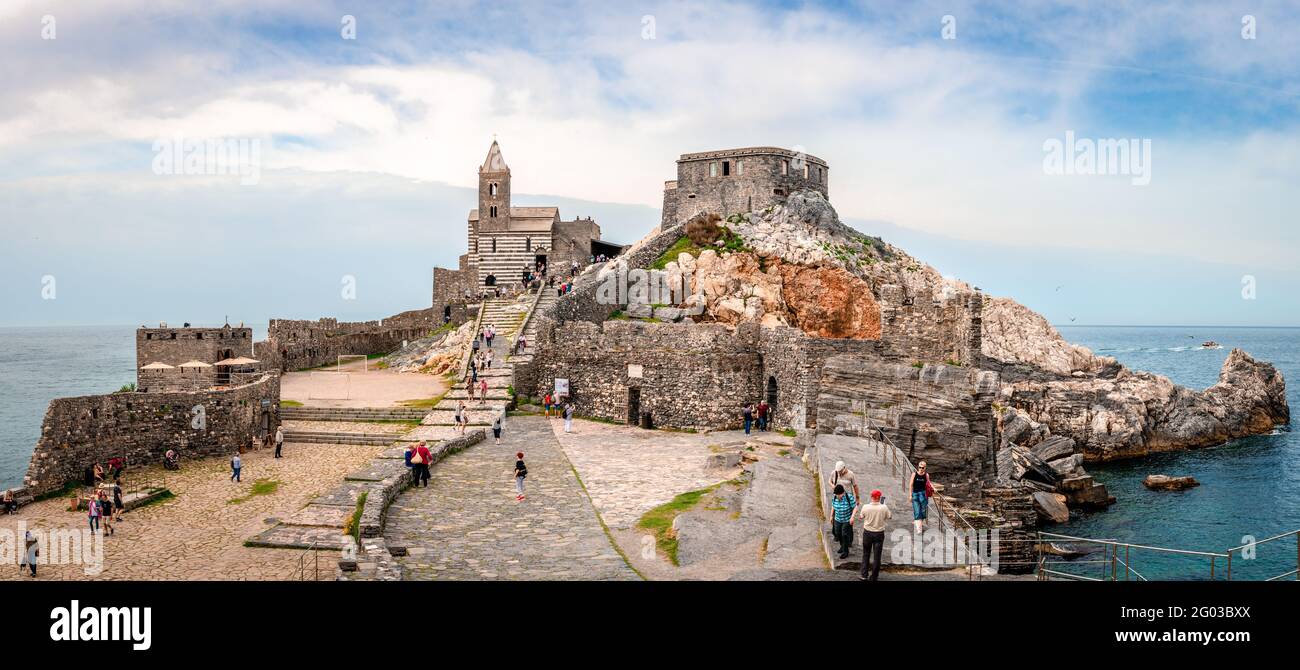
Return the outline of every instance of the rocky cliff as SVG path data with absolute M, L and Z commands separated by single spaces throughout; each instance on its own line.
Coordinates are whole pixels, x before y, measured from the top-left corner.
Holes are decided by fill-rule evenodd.
M 791 325 L 818 337 L 876 339 L 891 335 L 881 329 L 884 296 L 940 302 L 977 294 L 970 285 L 946 276 L 897 248 L 842 224 L 830 203 L 817 191 L 791 193 L 786 202 L 758 212 L 693 220 L 685 226 L 694 244 L 688 252 L 670 253 L 663 267 L 670 277 L 688 276 L 696 319 L 732 324 L 754 320 L 766 326 Z M 1018 409 L 1055 435 L 1073 440 L 1073 450 L 1089 461 L 1103 461 L 1174 449 L 1216 445 L 1237 437 L 1265 432 L 1290 421 L 1284 379 L 1272 366 L 1238 350 L 1231 353 L 1215 386 L 1200 392 L 1177 386 L 1164 376 L 1131 371 L 1110 358 L 1096 356 L 1086 348 L 1069 343 L 1042 316 L 1008 298 L 982 297 L 978 366 L 1003 373 L 1002 405 Z

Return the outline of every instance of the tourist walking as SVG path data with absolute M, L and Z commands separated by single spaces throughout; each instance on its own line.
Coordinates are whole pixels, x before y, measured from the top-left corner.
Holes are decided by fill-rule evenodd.
M 545 416 L 550 417 L 551 415 L 552 401 L 552 396 L 549 392 L 545 394 L 543 401 L 544 413 Z
M 492 425 L 492 429 L 496 445 L 499 446 L 501 442 L 502 418 L 502 414 L 498 413 L 496 416 Z
M 863 522 L 863 552 L 861 580 L 877 581 L 882 558 L 885 525 L 892 515 L 889 509 L 883 503 L 883 497 L 880 490 L 872 490 L 870 503 L 862 506 L 858 513 Z
M 282 454 L 282 448 L 284 440 L 283 432 L 281 428 L 277 427 L 274 438 L 275 444 L 274 458 L 281 458 Z
M 456 413 L 456 422 L 459 428 L 459 432 L 463 435 L 466 429 L 468 420 L 467 414 L 466 403 L 463 401 L 459 401 Z
M 475 382 L 471 381 L 466 384 L 467 396 L 470 401 L 475 399 L 476 386 L 478 385 Z
M 424 442 L 419 442 L 412 448 L 412 452 L 409 458 L 410 463 L 413 469 L 413 486 L 422 486 L 427 488 L 430 477 L 429 467 L 431 460 L 431 454 Z
M 516 452 L 516 458 L 517 460 L 513 471 L 517 495 L 517 500 L 521 501 L 525 499 L 525 490 L 524 481 L 527 475 L 527 468 L 524 460 L 524 456 L 523 452 Z
M 742 408 L 742 413 L 744 432 L 746 435 L 750 435 L 753 421 L 754 411 L 752 404 L 747 404 Z
M 573 403 L 569 402 L 566 402 L 563 407 L 564 431 L 566 434 L 572 432 L 572 423 L 574 411 Z
M 97 499 L 92 502 L 99 507 L 100 516 L 103 526 L 106 535 L 113 535 L 115 531 L 113 527 L 113 516 L 112 503 L 109 499 L 107 493 L 101 490 Z
M 908 489 L 911 493 L 911 500 L 913 511 L 914 529 L 916 533 L 923 533 L 924 525 L 928 512 L 928 499 L 935 493 L 927 469 L 927 463 L 923 460 L 916 465 L 916 471 L 912 473 L 909 480 Z
M 32 532 L 28 530 L 25 535 L 25 547 L 20 565 L 20 571 L 24 564 L 29 568 L 31 577 L 37 577 L 37 569 L 36 565 L 39 554 L 39 544 Z
M 481 405 L 486 403 L 486 397 L 488 385 L 485 377 L 480 383 L 480 403 Z
M 516 341 L 515 346 L 515 354 L 520 355 L 526 350 L 527 344 L 525 336 L 521 334 Z
M 770 406 L 764 401 L 760 401 L 757 407 L 757 414 L 760 433 L 768 430 L 768 419 L 770 410 Z
M 855 500 L 860 500 L 861 496 L 856 479 L 856 475 L 849 469 L 843 461 L 837 461 L 833 471 L 828 479 L 828 483 L 832 491 L 836 485 L 844 485 L 847 491 L 851 492 Z
M 487 349 L 485 357 L 485 369 L 490 369 L 494 358 L 494 353 L 492 349 Z
M 853 537 L 852 521 L 856 506 L 856 499 L 852 494 L 847 492 L 843 485 L 837 485 L 833 490 L 832 506 L 833 510 L 832 521 L 832 535 L 839 544 L 839 558 L 844 559 L 848 557 Z
M 232 474 L 231 475 L 231 480 L 237 482 L 241 482 L 241 475 L 242 461 L 239 454 L 235 454 L 231 461 Z
M 3 512 L 6 514 L 14 514 L 17 510 L 17 503 L 12 490 L 6 489 L 3 494 Z
M 116 516 L 116 520 L 120 521 L 121 517 L 124 512 L 124 507 L 122 495 L 123 493 L 120 478 L 115 480 L 113 488 L 113 509 Z
M 100 529 L 100 523 L 101 509 L 98 503 L 97 497 L 93 494 L 87 499 L 88 517 L 88 521 L 91 532 L 94 533 Z

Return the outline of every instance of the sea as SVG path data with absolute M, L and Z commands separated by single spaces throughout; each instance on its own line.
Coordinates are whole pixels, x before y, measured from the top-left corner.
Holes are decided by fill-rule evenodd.
M 1300 528 L 1300 435 L 1285 425 L 1269 435 L 1246 438 L 1215 447 L 1154 456 L 1138 460 L 1087 466 L 1090 473 L 1116 496 L 1118 503 L 1105 512 L 1088 513 L 1047 530 L 1068 535 L 1190 551 L 1219 552 Z M 55 397 L 108 393 L 134 381 L 134 326 L 0 327 L 0 488 L 21 484 L 48 402 Z M 1236 347 L 1277 366 L 1288 380 L 1288 400 L 1300 411 L 1300 328 L 1255 328 L 1195 326 L 1068 326 L 1058 327 L 1065 339 L 1115 358 L 1131 368 L 1166 375 L 1179 384 L 1200 390 L 1214 384 L 1229 350 Z M 1120 577 L 1156 579 L 1210 579 L 1210 559 L 1204 556 L 1129 549 L 1131 572 L 1119 570 Z M 1235 553 L 1232 566 L 1233 579 L 1262 579 L 1295 569 L 1300 544 L 1294 537 L 1257 545 L 1251 558 Z M 1153 473 L 1194 476 L 1202 485 L 1182 492 L 1148 492 L 1140 481 Z M 1076 562 L 1062 570 L 1093 577 L 1102 576 L 1102 564 Z M 1215 559 L 1215 579 L 1226 578 L 1226 560 Z M 1201 343 L 1213 340 L 1223 348 L 1202 348 Z M 1079 561 L 1101 560 L 1096 555 Z

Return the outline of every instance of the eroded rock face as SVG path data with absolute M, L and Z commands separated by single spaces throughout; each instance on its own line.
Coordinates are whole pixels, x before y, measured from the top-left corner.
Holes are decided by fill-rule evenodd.
M 1077 371 L 1092 373 L 1101 371 L 1106 365 L 1114 363 L 1113 359 L 1097 357 L 1087 348 L 1069 343 L 1042 316 L 1008 298 L 989 298 L 982 312 L 982 337 L 981 348 L 984 355 L 1003 361 L 1026 363 L 1056 374 L 1069 375 Z
M 743 321 L 759 321 L 763 326 L 791 325 L 815 336 L 836 338 L 879 339 L 881 332 L 880 309 L 866 282 L 843 268 L 831 265 L 808 266 L 760 258 L 753 252 L 733 252 L 720 255 L 707 249 L 696 259 L 679 259 L 675 266 L 682 268 L 693 266 L 692 289 L 703 297 L 706 319 L 734 325 Z
M 881 313 L 868 285 L 861 279 L 838 267 L 806 267 L 781 263 L 777 266 L 788 311 L 786 318 L 793 325 L 808 333 L 829 338 L 877 339 L 881 337 Z
M 1044 382 L 1032 381 L 1013 383 L 1002 391 L 1010 404 L 1027 413 L 1032 420 L 1048 425 L 1053 433 L 1073 438 L 1087 461 L 1106 461 L 1164 451 L 1219 445 L 1231 439 L 1265 432 L 1290 421 L 1284 379 L 1271 364 L 1257 361 L 1243 351 L 1234 349 L 1225 361 L 1217 384 L 1199 393 L 1173 384 L 1167 377 L 1122 369 L 1114 377 L 1092 377 Z

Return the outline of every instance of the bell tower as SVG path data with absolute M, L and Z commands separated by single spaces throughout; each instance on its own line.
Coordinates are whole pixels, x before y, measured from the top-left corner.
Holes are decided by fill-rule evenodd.
M 494 139 L 483 164 L 479 169 L 479 204 L 478 209 L 480 230 L 504 231 L 509 228 L 510 208 L 510 171 L 504 160 L 498 142 Z

